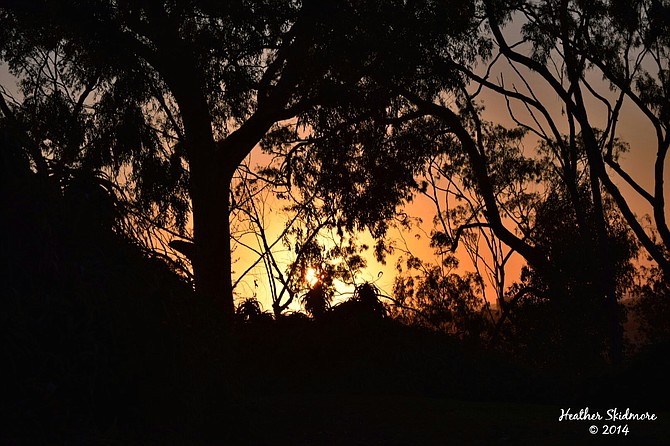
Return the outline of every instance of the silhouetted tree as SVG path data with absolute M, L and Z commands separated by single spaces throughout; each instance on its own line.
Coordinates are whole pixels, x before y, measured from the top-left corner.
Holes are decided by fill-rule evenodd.
M 619 304 L 614 315 L 608 312 L 608 303 L 599 297 L 599 284 L 593 274 L 592 267 L 599 259 L 587 257 L 594 254 L 584 249 L 582 239 L 574 236 L 578 229 L 575 213 L 567 192 L 564 188 L 559 188 L 548 195 L 538 207 L 532 237 L 535 243 L 547 253 L 550 270 L 542 270 L 527 266 L 522 270 L 520 283 L 510 288 L 508 295 L 509 308 L 505 308 L 512 323 L 507 329 L 515 334 L 508 340 L 535 361 L 546 364 L 581 367 L 602 362 L 605 354 L 612 355 L 611 342 L 623 342 L 623 323 L 625 319 L 625 308 Z M 630 293 L 635 275 L 634 261 L 637 257 L 638 246 L 634 237 L 624 220 L 610 201 L 606 201 L 607 241 L 613 272 L 611 279 L 619 300 Z M 609 317 L 615 317 L 619 332 L 616 338 L 612 337 L 612 321 Z M 588 215 L 593 211 L 586 198 L 582 203 Z M 589 197 L 583 184 L 580 188 L 584 197 Z M 617 349 L 624 348 L 622 343 Z
M 441 150 L 430 160 L 425 169 L 424 193 L 432 202 L 435 207 L 434 227 L 431 233 L 431 245 L 439 255 L 447 256 L 463 247 L 470 258 L 477 274 L 494 290 L 497 303 L 501 308 L 505 306 L 505 294 L 507 286 L 507 263 L 517 253 L 498 238 L 487 217 L 486 206 L 478 187 L 478 181 L 458 143 L 437 137 L 436 141 L 441 144 Z M 524 153 L 523 140 L 528 134 L 523 128 L 508 129 L 475 118 L 476 133 L 482 141 L 481 147 L 488 159 L 488 176 L 505 221 L 515 232 L 528 238 L 534 229 L 536 211 L 548 186 L 542 180 L 542 171 L 550 166 L 535 154 Z
M 293 188 L 270 163 L 269 167 L 262 167 L 259 172 L 248 171 L 248 177 L 241 180 L 235 190 L 236 223 L 242 233 L 247 235 L 247 240 L 237 240 L 233 234 L 236 243 L 255 252 L 258 257 L 236 280 L 237 284 L 258 264 L 262 262 L 269 287 L 273 310 L 276 318 L 294 302 L 300 294 L 309 289 L 307 274 L 311 271 L 317 276 L 327 274 L 331 279 L 347 284 L 352 283 L 355 276 L 366 264 L 361 252 L 368 249 L 367 245 L 358 243 L 356 236 L 338 226 L 335 211 L 309 194 L 303 194 Z M 286 222 L 279 233 L 270 238 L 265 221 L 271 218 L 278 218 Z M 258 247 L 250 246 L 249 239 L 255 239 Z
M 670 283 L 665 279 L 662 271 L 656 266 L 642 268 L 642 272 L 632 290 L 632 294 L 635 299 L 631 305 L 632 323 L 636 325 L 637 333 L 641 338 L 633 340 L 641 344 L 657 344 L 670 342 Z
M 333 296 L 332 283 L 331 286 L 319 280 L 302 296 L 301 301 L 308 314 L 317 320 L 323 318 L 326 314 L 329 311 Z
M 92 2 L 11 3 L 3 5 L 0 45 L 11 69 L 25 78 L 41 98 L 43 78 L 30 70 L 25 62 L 37 54 L 59 58 L 60 79 L 82 93 L 79 101 L 61 94 L 48 95 L 79 119 L 79 111 L 93 121 L 94 132 L 64 142 L 54 137 L 48 141 L 74 161 L 113 167 L 116 172 L 133 167 L 131 180 L 146 192 L 149 208 L 177 196 L 170 204 L 179 220 L 185 213 L 184 203 L 189 203 L 193 214 L 194 254 L 191 258 L 197 291 L 219 302 L 222 312 L 230 317 L 233 312 L 230 253 L 229 190 L 234 171 L 274 124 L 300 115 L 299 125 L 314 129 L 311 146 L 340 121 L 366 121 L 366 103 L 386 104 L 369 80 L 379 75 L 399 77 L 415 74 L 437 42 L 441 48 L 476 25 L 468 2 L 448 6 L 429 3 L 367 2 L 352 4 L 337 2 L 268 2 L 214 4 L 208 1 L 151 3 L 128 1 L 119 3 L 100 0 Z M 311 166 L 321 163 L 319 185 L 340 199 L 331 201 L 335 208 L 347 210 L 352 217 L 346 226 L 371 225 L 380 236 L 381 222 L 405 195 L 409 175 L 404 174 L 404 164 L 413 158 L 401 148 L 386 150 L 395 155 L 397 163 L 373 162 L 379 155 L 370 151 L 358 170 L 345 160 L 362 147 L 349 144 L 349 152 L 340 153 L 339 146 L 320 145 L 319 155 L 309 160 Z M 41 131 L 32 134 L 39 150 L 50 149 Z M 93 88 L 99 95 L 90 113 L 84 113 Z M 382 188 L 382 178 L 398 181 L 398 186 Z M 434 79 L 424 78 L 419 83 L 433 90 Z M 71 127 L 58 125 L 59 131 L 69 131 Z M 36 164 L 42 153 L 34 153 Z M 2 112 L 12 114 L 7 106 Z
M 576 217 L 576 232 L 586 253 L 597 299 L 607 302 L 605 315 L 610 321 L 611 357 L 621 358 L 621 336 L 615 280 L 616 269 L 610 251 L 604 193 L 609 195 L 638 239 L 662 269 L 667 270 L 669 265 L 663 250 L 646 233 L 610 175 L 616 173 L 651 205 L 659 234 L 665 230 L 663 181 L 668 142 L 663 84 L 667 84 L 667 39 L 660 36 L 665 26 L 666 4 L 652 0 L 623 6 L 617 2 L 578 4 L 571 2 L 510 3 L 487 1 L 477 5 L 470 13 L 486 24 L 473 40 L 478 51 L 469 54 L 485 66 L 475 71 L 454 52 L 437 47 L 421 78 L 437 78 L 451 72 L 451 84 L 438 85 L 437 90 L 426 89 L 416 78 L 395 79 L 379 76 L 376 80 L 398 94 L 398 102 L 406 104 L 397 114 L 406 118 L 416 115 L 433 127 L 432 134 L 457 140 L 483 206 L 486 223 L 500 241 L 525 258 L 533 268 L 548 271 L 551 266 L 544 251 L 523 233 L 519 233 L 504 204 L 499 201 L 495 177 L 490 170 L 495 158 L 487 149 L 487 138 L 476 101 L 483 89 L 502 95 L 516 124 L 551 148 L 554 162 L 560 165 L 564 183 Z M 617 138 L 617 124 L 625 98 L 631 100 L 655 130 L 658 143 L 654 174 L 654 194 L 647 192 L 622 169 L 617 160 L 620 143 Z M 559 98 L 560 111 L 538 99 L 538 81 L 542 82 Z M 616 94 L 603 93 L 588 79 L 592 69 L 602 74 Z M 512 20 L 521 24 L 521 41 L 511 44 L 503 27 Z M 520 85 L 512 85 L 501 75 L 498 82 L 491 80 L 504 62 Z M 608 110 L 599 131 L 595 123 L 601 109 L 590 106 L 589 96 Z M 586 174 L 586 189 L 576 190 L 578 174 Z M 522 120 L 511 104 L 520 104 L 526 114 Z M 580 195 L 584 190 L 589 192 L 586 202 Z M 587 168 L 579 170 L 582 162 L 586 162 Z M 463 76 L 453 76 L 454 69 Z
M 405 266 L 398 264 L 399 274 L 394 283 L 394 294 L 395 304 L 393 313 L 395 317 L 410 323 L 421 325 L 462 338 L 476 338 L 482 335 L 487 325 L 487 320 L 484 314 L 484 303 L 481 279 L 472 273 L 458 275 L 453 270 L 457 265 L 456 257 L 450 256 L 440 265 L 426 264 L 413 256 L 406 260 Z
M 264 320 L 272 320 L 271 314 L 263 311 L 261 304 L 257 299 L 251 298 L 247 298 L 238 305 L 236 309 L 236 317 L 242 322 L 256 322 Z
M 664 191 L 665 161 L 670 143 L 667 106 L 669 54 L 668 45 L 669 7 L 666 2 L 654 0 L 628 2 L 606 1 L 584 4 L 573 2 L 548 2 L 513 4 L 486 2 L 487 17 L 501 54 L 509 63 L 537 76 L 556 93 L 569 123 L 573 140 L 579 132 L 589 163 L 593 201 L 600 234 L 604 234 L 603 213 L 599 189 L 604 188 L 610 195 L 642 245 L 665 272 L 670 274 L 670 264 L 666 256 L 670 238 L 666 222 Z M 638 110 L 652 129 L 656 142 L 652 192 L 646 190 L 632 174 L 624 170 L 616 156 L 618 124 L 625 101 Z M 614 178 L 622 179 L 652 210 L 654 226 L 661 238 L 656 243 L 644 228 L 643 220 L 635 216 L 630 206 L 632 199 L 623 196 Z M 538 100 L 534 93 L 538 87 L 526 89 L 523 93 L 502 85 L 495 87 L 497 91 L 523 103 L 552 124 L 558 122 Z M 523 24 L 522 38 L 530 44 L 530 54 L 509 46 L 502 29 L 511 14 Z M 596 131 L 594 123 L 603 119 L 600 109 L 590 106 L 589 97 L 608 110 L 603 122 L 598 124 L 604 130 Z M 601 92 L 591 79 L 593 74 L 604 79 L 611 92 Z M 564 156 L 569 145 L 560 143 Z M 558 139 L 555 126 L 549 130 Z
M 388 307 L 380 300 L 381 292 L 373 283 L 366 282 L 357 286 L 352 297 L 334 306 L 332 310 L 333 316 L 339 320 L 347 320 L 349 321 L 356 320 L 365 322 L 378 321 L 386 318 L 389 314 Z
M 666 35 L 668 5 L 652 0 L 635 2 L 608 1 L 585 3 L 548 1 L 516 3 L 484 1 L 484 9 L 498 52 L 483 77 L 465 69 L 465 74 L 479 84 L 505 96 L 513 119 L 534 133 L 551 148 L 560 162 L 577 221 L 577 232 L 583 243 L 582 248 L 591 264 L 596 294 L 604 297 L 610 322 L 611 355 L 615 361 L 621 356 L 621 328 L 619 323 L 616 286 L 613 276 L 617 273 L 609 243 L 605 191 L 611 197 L 642 246 L 667 275 L 670 271 L 667 255 L 668 237 L 660 236 L 660 245 L 645 231 L 643 223 L 631 210 L 631 202 L 622 193 L 614 179 L 618 177 L 651 207 L 657 232 L 667 234 L 663 185 L 668 143 L 667 99 L 668 41 Z M 653 174 L 653 192 L 648 191 L 619 164 L 616 153 L 620 144 L 617 138 L 618 124 L 625 102 L 637 109 L 653 130 L 657 143 Z M 505 63 L 516 73 L 520 88 L 502 80 L 496 84 L 489 79 L 489 74 L 495 71 L 494 65 L 501 61 Z M 575 180 L 582 153 L 588 165 L 588 200 L 584 202 Z M 562 116 L 538 99 L 541 83 L 557 95 Z M 521 41 L 511 44 L 504 28 L 511 18 L 521 26 Z M 530 118 L 521 120 L 509 105 L 513 102 L 520 104 Z M 604 80 L 611 90 L 606 92 L 592 81 L 594 74 Z M 559 133 L 561 127 L 570 129 L 566 138 Z M 604 108 L 606 115 L 602 114 L 601 108 L 592 106 L 592 100 Z

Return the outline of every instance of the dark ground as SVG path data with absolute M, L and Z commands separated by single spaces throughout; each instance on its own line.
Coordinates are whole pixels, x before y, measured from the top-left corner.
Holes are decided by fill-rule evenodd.
M 298 395 L 269 398 L 250 402 L 249 416 L 254 419 L 254 429 L 249 433 L 250 445 L 438 445 L 540 445 L 609 444 L 666 445 L 670 436 L 670 412 L 658 413 L 659 420 L 654 422 L 629 422 L 629 436 L 591 435 L 588 430 L 593 423 L 587 421 L 557 422 L 561 409 L 557 406 L 510 403 L 471 402 L 446 399 L 392 395 Z M 601 431 L 603 423 L 595 423 Z
M 606 445 L 614 444 L 649 445 L 667 445 L 670 437 L 670 412 L 657 413 L 658 421 L 616 423 L 622 426 L 628 426 L 629 434 L 602 435 L 603 423 L 587 421 L 557 422 L 561 411 L 559 406 L 533 404 L 476 402 L 402 395 L 310 394 L 289 394 L 279 396 L 251 399 L 237 408 L 236 415 L 225 417 L 218 424 L 218 434 L 206 437 L 198 433 L 185 434 L 173 425 L 150 431 L 137 430 L 130 432 L 116 428 L 70 437 L 64 444 L 137 445 L 186 445 L 195 444 L 218 445 L 228 444 L 235 445 L 353 446 L 458 445 Z M 57 444 L 50 441 L 43 443 L 10 442 L 2 444 Z M 599 434 L 588 433 L 592 425 L 598 426 Z M 231 434 L 231 419 L 237 431 Z M 599 408 L 590 407 L 591 414 Z

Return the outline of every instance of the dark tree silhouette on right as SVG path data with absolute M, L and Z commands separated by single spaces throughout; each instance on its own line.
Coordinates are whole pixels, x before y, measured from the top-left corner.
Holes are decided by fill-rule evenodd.
M 453 89 L 438 95 L 426 92 L 418 82 L 388 85 L 411 105 L 411 111 L 430 123 L 423 130 L 433 132 L 435 142 L 442 136 L 452 147 L 456 141 L 457 153 L 468 168 L 468 177 L 479 195 L 486 226 L 509 248 L 523 256 L 533 269 L 549 273 L 553 268 L 550 257 L 543 247 L 535 243 L 499 196 L 498 178 L 491 173 L 494 157 L 490 151 L 487 131 L 481 116 L 480 93 L 485 90 L 504 99 L 514 123 L 538 141 L 536 147 L 550 152 L 574 217 L 574 234 L 581 242 L 585 271 L 589 271 L 592 299 L 605 303 L 600 317 L 607 320 L 610 356 L 614 362 L 621 362 L 623 350 L 615 263 L 609 232 L 608 200 L 613 204 L 640 244 L 667 277 L 670 273 L 669 244 L 670 238 L 665 215 L 665 168 L 670 141 L 669 133 L 668 90 L 668 4 L 656 0 L 584 2 L 561 1 L 503 2 L 485 0 L 475 12 L 487 25 L 479 36 L 482 40 L 477 57 L 486 69 L 475 71 L 446 54 L 437 52 L 426 73 L 445 73 L 455 68 L 462 76 Z M 631 107 L 644 120 L 655 140 L 648 176 L 653 179 L 651 188 L 642 187 L 643 178 L 637 178 L 623 167 L 618 155 L 623 144 L 620 138 L 620 120 Z M 638 217 L 631 208 L 636 199 L 652 213 L 654 232 L 645 229 L 644 217 Z M 541 93 L 550 90 L 558 102 L 544 100 Z M 519 41 L 513 40 L 520 34 L 506 26 L 512 22 L 521 29 Z M 631 153 L 642 153 L 647 147 L 630 147 Z M 619 184 L 625 184 L 633 193 L 625 196 Z M 593 82 L 594 77 L 605 79 L 602 83 Z
M 556 120 L 536 98 L 537 85 L 528 86 L 521 94 L 504 85 L 490 86 L 513 100 L 526 105 L 550 124 L 546 131 L 533 125 L 555 153 L 570 167 L 580 144 L 588 163 L 588 189 L 590 208 L 580 209 L 578 195 L 582 191 L 568 187 L 577 183 L 567 175 L 566 185 L 573 201 L 584 255 L 592 259 L 593 293 L 604 296 L 607 303 L 604 312 L 609 318 L 610 357 L 617 362 L 621 355 L 621 329 L 614 276 L 617 272 L 616 255 L 609 242 L 607 194 L 639 242 L 668 278 L 670 274 L 669 250 L 670 234 L 666 221 L 664 189 L 666 156 L 669 148 L 668 79 L 666 74 L 669 67 L 668 3 L 651 0 L 628 2 L 613 1 L 590 3 L 550 1 L 524 5 L 519 8 L 486 1 L 486 13 L 501 54 L 510 64 L 538 78 L 556 93 L 570 128 L 569 138 L 557 136 Z M 643 186 L 641 177 L 637 178 L 623 167 L 617 156 L 619 122 L 626 106 L 634 108 L 642 116 L 654 135 L 655 147 L 630 147 L 632 155 L 650 149 L 655 157 L 650 173 L 653 180 L 651 188 Z M 508 13 L 524 10 L 523 38 L 532 46 L 532 54 L 524 54 L 509 44 L 503 32 L 503 25 Z M 654 233 L 647 229 L 643 217 L 638 217 L 632 210 L 633 201 L 642 202 L 652 212 Z M 602 77 L 611 90 L 607 92 L 589 79 L 592 74 Z M 603 123 L 601 112 L 588 104 L 593 99 L 608 111 Z M 620 184 L 624 184 L 634 194 L 624 196 Z M 596 121 L 603 131 L 595 129 Z M 655 241 L 654 232 L 661 237 Z
M 522 356 L 538 365 L 582 370 L 616 360 L 612 356 L 612 342 L 623 342 L 623 325 L 626 315 L 625 308 L 619 304 L 614 315 L 608 313 L 607 302 L 598 298 L 598 284 L 593 275 L 593 269 L 600 259 L 584 248 L 583 239 L 574 236 L 578 229 L 575 215 L 566 190 L 559 188 L 544 199 L 537 211 L 533 241 L 547 253 L 548 261 L 547 270 L 527 266 L 522 269 L 521 280 L 508 290 L 508 311 L 509 320 L 503 331 L 502 337 Z M 634 262 L 637 257 L 639 246 L 634 236 L 612 202 L 605 200 L 609 260 L 613 267 L 611 278 L 618 297 L 632 290 L 636 274 Z M 611 317 L 615 318 L 619 332 L 613 338 Z M 582 201 L 587 214 L 592 210 L 587 198 Z M 589 197 L 582 185 L 583 197 Z M 624 345 L 617 345 L 616 349 L 622 349 Z

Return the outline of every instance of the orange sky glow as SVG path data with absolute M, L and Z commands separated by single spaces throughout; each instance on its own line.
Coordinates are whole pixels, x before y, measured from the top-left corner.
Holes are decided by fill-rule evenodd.
M 399 249 L 383 264 L 378 262 L 369 250 L 365 255 L 368 267 L 355 278 L 357 283 L 372 282 L 385 294 L 392 295 L 393 282 L 396 274 L 395 263 L 406 250 L 427 261 L 438 261 L 429 245 L 429 234 L 432 228 L 432 219 L 435 214 L 434 205 L 425 197 L 418 196 L 403 209 L 409 216 L 421 218 L 422 223 L 415 225 L 411 232 L 402 231 L 396 228 L 391 229 L 389 235 Z M 655 136 L 651 126 L 631 103 L 626 102 L 618 124 L 618 135 L 631 146 L 631 152 L 622 155 L 621 165 L 630 172 L 632 177 L 648 190 L 653 188 L 653 167 L 655 156 Z M 267 311 L 271 308 L 268 274 L 261 261 L 256 267 L 252 268 L 236 287 L 237 298 L 257 297 Z M 483 118 L 509 126 L 514 125 L 502 96 L 484 90 L 478 99 L 485 107 Z M 282 209 L 282 203 L 270 197 L 263 207 L 263 221 L 270 240 L 274 240 L 286 224 L 288 217 Z M 258 259 L 258 253 L 247 247 L 263 251 L 252 233 L 241 238 L 248 247 L 239 245 L 233 254 L 235 276 L 246 270 Z M 567 128 L 555 95 L 539 79 L 535 79 L 532 74 L 524 73 L 538 98 L 546 105 L 562 129 Z M 630 200 L 633 210 L 639 215 L 649 214 L 652 210 L 642 202 L 622 180 L 613 175 L 615 181 Z M 492 79 L 504 80 L 506 85 L 522 86 L 520 80 L 510 67 L 503 64 L 493 73 Z M 275 248 L 276 260 L 285 267 L 293 260 L 294 256 L 290 249 L 278 243 Z M 10 92 L 15 91 L 15 80 L 9 74 L 5 65 L 0 65 L 0 85 Z M 511 284 L 517 277 L 523 261 L 517 254 L 510 262 L 507 283 Z M 473 264 L 461 248 L 456 254 L 460 262 L 459 272 L 473 271 Z M 599 88 L 599 93 L 606 97 L 614 97 L 597 73 L 591 73 L 591 80 Z M 265 157 L 257 146 L 247 160 L 251 166 L 262 165 Z M 594 111 L 591 116 L 604 118 L 604 107 L 591 95 L 589 105 Z M 335 283 L 339 294 L 335 301 L 347 298 L 353 291 L 353 286 Z M 535 140 L 529 136 L 524 143 L 526 155 L 533 155 Z M 529 119 L 528 115 L 519 104 L 512 104 L 512 108 L 520 119 Z M 359 233 L 360 242 L 373 245 L 369 235 Z M 314 283 L 316 271 L 311 269 L 304 281 Z M 290 308 L 296 310 L 300 308 L 295 301 Z M 598 127 L 603 122 L 592 122 L 593 126 Z M 667 181 L 665 185 L 666 194 L 670 192 Z
M 398 247 L 396 254 L 388 257 L 385 264 L 379 263 L 369 251 L 365 256 L 368 266 L 357 278 L 357 283 L 372 282 L 385 294 L 392 296 L 393 283 L 397 273 L 394 265 L 405 249 L 425 261 L 437 263 L 439 259 L 429 245 L 430 239 L 428 235 L 433 227 L 432 220 L 435 213 L 435 206 L 427 197 L 417 196 L 402 210 L 411 216 L 420 218 L 422 222 L 410 232 L 393 229 L 389 235 Z M 620 161 L 623 168 L 628 171 L 635 180 L 648 190 L 653 190 L 653 174 L 656 142 L 652 126 L 629 100 L 624 103 L 617 129 L 618 136 L 630 145 L 630 151 L 622 155 Z M 504 99 L 500 95 L 484 90 L 479 99 L 484 108 L 483 119 L 508 126 L 514 126 Z M 534 79 L 532 74 L 524 73 L 537 96 L 550 111 L 561 131 L 566 131 L 568 127 L 555 94 L 540 79 Z M 241 282 L 238 291 L 240 297 L 256 296 L 267 309 L 271 308 L 267 285 L 267 274 L 259 267 L 251 271 L 249 279 Z M 637 215 L 651 214 L 651 207 L 637 196 L 627 184 L 613 173 L 612 177 Z M 604 128 L 605 107 L 591 95 L 586 98 L 591 111 L 592 127 Z M 513 255 L 506 267 L 506 286 L 518 279 L 521 268 L 525 262 L 517 253 Z M 495 78 L 505 80 L 506 85 L 523 85 L 510 67 L 503 65 Z M 461 247 L 455 253 L 459 261 L 458 272 L 474 271 L 473 263 Z M 598 73 L 591 73 L 590 81 L 598 87 L 598 93 L 610 99 L 615 96 L 601 80 Z M 532 156 L 538 139 L 531 135 L 524 142 L 525 155 Z M 531 119 L 520 104 L 512 104 L 512 109 L 516 116 L 524 122 Z M 340 295 L 336 301 L 345 299 L 351 295 L 354 287 L 336 284 Z M 281 213 L 274 210 L 272 217 L 268 219 L 270 229 L 274 224 L 281 228 L 284 223 Z M 485 278 L 487 284 L 485 292 L 488 300 L 493 303 L 496 299 L 490 284 Z M 235 269 L 254 259 L 241 255 Z M 263 159 L 259 149 L 249 157 L 251 161 Z M 288 264 L 292 256 L 288 251 L 280 258 Z M 360 233 L 361 240 L 371 245 L 370 237 Z M 667 180 L 665 186 L 666 194 L 670 193 Z M 297 303 L 290 307 L 298 310 Z

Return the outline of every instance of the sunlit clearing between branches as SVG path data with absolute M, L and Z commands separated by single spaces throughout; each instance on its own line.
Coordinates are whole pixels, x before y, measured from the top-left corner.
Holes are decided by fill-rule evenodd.
M 305 274 L 305 280 L 307 284 L 311 287 L 312 287 L 319 281 L 318 272 L 313 268 L 309 268 Z

